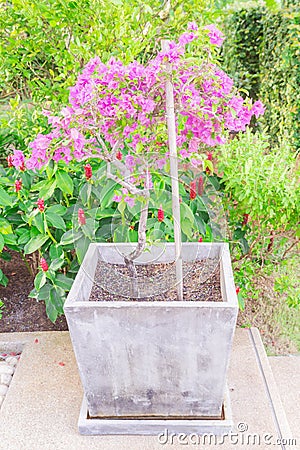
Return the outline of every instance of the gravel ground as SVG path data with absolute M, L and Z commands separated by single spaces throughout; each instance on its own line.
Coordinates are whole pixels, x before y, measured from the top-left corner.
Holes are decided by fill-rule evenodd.
M 20 357 L 20 353 L 12 352 L 8 352 L 10 353 L 0 351 L 0 409 L 5 398 L 7 392 L 15 370 L 17 364 Z

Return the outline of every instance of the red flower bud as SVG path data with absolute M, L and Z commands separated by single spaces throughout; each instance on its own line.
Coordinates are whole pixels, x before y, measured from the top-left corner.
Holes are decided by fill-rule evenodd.
M 196 180 L 192 180 L 194 181 L 191 181 L 190 186 L 190 200 L 194 200 L 195 199 L 197 195 L 196 190 Z
M 12 155 L 8 155 L 10 156 L 7 156 L 7 159 L 8 167 L 13 167 L 13 159 Z
M 41 267 L 43 272 L 47 272 L 48 270 L 48 265 L 46 260 L 44 259 L 46 258 L 41 258 L 40 261 L 40 267 Z
M 80 225 L 85 225 L 86 223 L 86 219 L 84 210 L 81 208 L 79 208 L 78 211 L 78 221 Z
M 39 211 L 42 212 L 45 210 L 44 199 L 38 199 L 37 203 Z
M 116 155 L 116 159 L 121 160 L 122 160 L 123 156 L 121 152 L 122 151 L 118 151 Z
M 203 242 L 203 238 L 201 237 L 199 237 L 198 242 L 201 242 L 199 243 Z
M 240 286 L 236 287 L 236 294 L 238 295 L 240 291 L 240 287 L 238 287 Z
M 22 181 L 23 180 L 19 179 L 15 181 L 15 191 L 18 192 L 21 190 L 22 186 Z
M 203 195 L 204 189 L 204 181 L 203 176 L 201 176 L 199 177 L 198 186 L 198 195 L 201 196 Z
M 84 167 L 85 174 L 86 180 L 90 180 L 92 176 L 92 168 L 90 164 L 86 164 Z
M 207 160 L 212 161 L 213 157 L 213 156 L 212 152 L 208 152 L 207 155 Z
M 157 218 L 159 222 L 163 222 L 164 218 L 164 212 L 162 208 L 162 206 L 161 204 L 158 210 L 158 213 Z
M 245 214 L 243 215 L 243 219 L 242 226 L 243 226 L 247 225 L 249 218 L 249 214 Z
M 24 172 L 25 170 L 25 165 L 23 161 L 20 167 L 20 171 Z

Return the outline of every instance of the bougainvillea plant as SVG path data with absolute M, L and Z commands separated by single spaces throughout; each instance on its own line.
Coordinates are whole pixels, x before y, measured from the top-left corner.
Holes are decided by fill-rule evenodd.
M 204 170 L 212 171 L 211 148 L 225 143 L 230 132 L 244 131 L 254 114 L 257 118 L 265 110 L 260 100 L 253 104 L 250 99 L 244 100 L 233 86 L 233 81 L 214 61 L 215 47 L 222 44 L 224 36 L 215 26 L 210 25 L 200 30 L 196 23 L 190 23 L 187 31 L 180 36 L 178 42 L 170 41 L 166 49 L 159 52 L 156 57 L 144 65 L 135 61 L 127 66 L 112 57 L 106 65 L 97 56 L 89 62 L 79 76 L 76 85 L 70 89 L 69 105 L 63 108 L 59 115 L 52 115 L 50 111 L 44 111 L 52 128 L 48 134 L 39 134 L 30 145 L 31 155 L 27 158 L 17 149 L 9 162 L 18 168 L 36 170 L 46 166 L 52 161 L 58 162 L 62 160 L 68 164 L 71 160 L 84 161 L 86 181 L 91 179 L 91 167 L 86 160 L 97 158 L 105 162 L 107 167 L 107 177 L 117 183 L 114 198 L 120 209 L 133 208 L 137 201 L 141 203 L 138 231 L 138 244 L 132 253 L 126 257 L 125 261 L 133 275 L 135 271 L 133 262 L 146 247 L 146 226 L 149 210 L 149 200 L 153 188 L 153 174 L 159 170 L 169 173 L 169 147 L 166 114 L 166 83 L 171 80 L 174 94 L 176 121 L 176 140 L 179 161 Z M 78 224 L 85 223 L 85 213 L 83 209 L 78 211 Z M 196 197 L 196 183 L 190 184 L 190 200 Z M 163 206 L 158 204 L 158 221 L 164 221 Z M 203 191 L 203 180 L 199 179 L 198 191 Z M 38 209 L 44 208 L 43 200 L 39 198 Z

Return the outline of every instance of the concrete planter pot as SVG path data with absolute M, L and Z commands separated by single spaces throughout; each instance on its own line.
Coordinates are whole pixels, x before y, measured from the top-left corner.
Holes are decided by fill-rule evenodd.
M 226 385 L 226 376 L 236 322 L 238 307 L 229 253 L 227 244 L 184 243 L 182 251 L 183 260 L 204 260 L 211 257 L 220 263 L 220 279 L 223 302 L 181 301 L 89 301 L 98 259 L 111 263 L 123 264 L 122 253 L 128 253 L 131 248 L 125 244 L 91 244 L 66 301 L 64 309 L 84 390 L 89 416 L 104 418 L 213 418 L 217 419 L 221 417 Z M 150 252 L 145 252 L 136 262 L 145 264 L 151 260 L 157 262 L 169 262 L 174 260 L 174 244 L 166 244 L 164 250 L 153 247 Z

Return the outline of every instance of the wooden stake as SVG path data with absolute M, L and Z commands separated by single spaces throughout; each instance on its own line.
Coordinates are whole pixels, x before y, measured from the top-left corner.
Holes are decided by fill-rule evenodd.
M 172 208 L 174 224 L 175 255 L 176 261 L 177 300 L 183 300 L 183 278 L 182 259 L 181 250 L 182 246 L 181 241 L 180 207 L 179 196 L 178 167 L 176 136 L 176 129 L 174 105 L 174 95 L 173 86 L 171 80 L 166 81 L 166 111 L 168 134 L 168 138 L 170 157 L 170 168 L 172 188 Z M 163 39 L 162 44 L 162 50 L 166 52 L 169 48 L 169 42 Z

